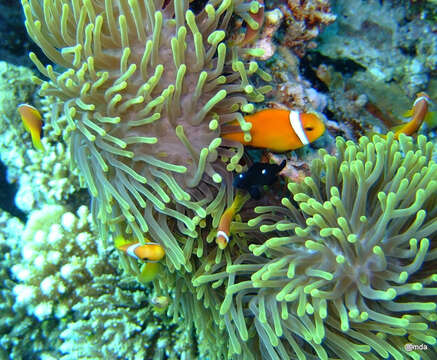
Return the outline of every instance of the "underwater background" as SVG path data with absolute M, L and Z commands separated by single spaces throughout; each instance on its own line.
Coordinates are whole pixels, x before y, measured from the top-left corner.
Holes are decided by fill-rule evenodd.
M 437 359 L 437 171 L 435 146 L 437 141 L 437 4 L 435 0 L 225 0 L 21 0 L 0 0 L 0 359 Z M 304 134 L 280 125 L 272 108 L 295 114 Z M 151 242 L 165 254 L 156 259 L 148 255 L 140 259 L 125 249 L 131 245 L 151 247 Z M 271 182 L 263 182 L 253 165 L 259 163 L 272 175 Z M 20 113 L 20 104 L 32 105 L 42 117 Z M 237 175 L 249 176 L 252 186 L 237 189 Z M 311 138 L 308 128 L 321 127 L 323 133 Z M 230 238 L 220 243 L 220 231 Z M 279 144 L 288 148 L 271 152 Z M 308 126 L 307 115 L 316 114 Z

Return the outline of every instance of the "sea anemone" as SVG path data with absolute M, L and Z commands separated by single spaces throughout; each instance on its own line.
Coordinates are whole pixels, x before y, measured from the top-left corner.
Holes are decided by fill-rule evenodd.
M 251 102 L 261 101 L 268 87 L 257 89 L 248 82 L 248 75 L 255 73 L 266 79 L 270 79 L 254 61 L 247 64 L 238 60 L 239 50 L 225 46 L 225 31 L 231 16 L 234 12 L 242 16 L 248 7 L 239 0 L 210 1 L 199 11 L 190 10 L 188 0 L 120 1 L 68 1 L 22 1 L 28 33 L 53 62 L 66 69 L 62 72 L 55 71 L 51 65 L 44 67 L 34 54 L 29 55 L 40 71 L 49 81 L 39 81 L 43 95 L 54 96 L 51 119 L 54 128 L 61 132 L 59 112 L 65 116 L 72 157 L 77 165 L 93 198 L 92 207 L 94 217 L 99 220 L 101 237 L 107 238 L 109 234 L 130 234 L 143 243 L 147 237 L 165 247 L 168 266 L 178 269 L 189 261 L 191 240 L 203 241 L 198 228 L 211 224 L 210 229 L 215 227 L 225 206 L 230 204 L 233 195 L 231 170 L 241 170 L 242 145 L 221 140 L 220 126 L 236 119 L 248 137 L 251 124 L 246 123 L 241 113 L 254 111 Z M 137 266 L 123 257 L 123 262 L 137 272 Z
M 437 274 L 432 264 L 437 258 L 436 240 L 437 228 L 437 165 L 432 159 L 433 145 L 420 135 L 415 144 L 408 136 L 401 136 L 397 142 L 391 132 L 386 139 L 362 137 L 358 144 L 337 137 L 337 156 L 331 156 L 324 150 L 320 151 L 321 158 L 312 161 L 311 174 L 300 184 L 290 183 L 288 187 L 291 195 L 282 199 L 282 206 L 260 206 L 254 209 L 257 215 L 246 222 L 235 222 L 234 227 L 240 255 L 234 259 L 227 258 L 216 264 L 212 262 L 194 277 L 193 284 L 200 286 L 213 286 L 222 299 L 220 311 L 224 318 L 231 339 L 230 346 L 238 353 L 241 344 L 251 339 L 254 326 L 260 341 L 263 357 L 271 359 L 326 359 L 339 357 L 343 359 L 411 358 L 433 359 L 437 354 L 436 305 L 435 301 Z M 408 343 L 423 346 L 408 352 Z M 246 252 L 244 245 L 251 242 Z

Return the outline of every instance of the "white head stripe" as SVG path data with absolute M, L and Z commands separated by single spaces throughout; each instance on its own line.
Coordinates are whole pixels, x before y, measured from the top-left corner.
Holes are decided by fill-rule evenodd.
M 424 100 L 429 104 L 431 103 L 430 99 L 426 96 L 422 96 L 418 98 L 414 101 L 413 106 L 413 107 L 420 101 Z
M 136 248 L 142 245 L 140 243 L 136 243 L 131 245 L 127 248 L 126 253 L 130 256 L 136 259 L 140 259 L 135 253 Z
M 303 145 L 305 145 L 309 144 L 309 141 L 304 131 L 300 117 L 300 112 L 296 111 L 290 111 L 289 118 L 290 124 L 292 128 L 296 134 Z
M 217 234 L 217 238 L 221 236 L 226 240 L 226 243 L 229 243 L 229 238 L 227 234 L 223 231 L 218 231 Z

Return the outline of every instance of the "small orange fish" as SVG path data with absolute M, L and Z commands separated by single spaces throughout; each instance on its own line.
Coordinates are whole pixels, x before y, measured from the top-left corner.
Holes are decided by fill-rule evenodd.
M 230 207 L 226 209 L 222 215 L 217 229 L 216 242 L 221 250 L 225 249 L 230 239 L 230 226 L 233 219 L 236 213 L 237 213 L 250 197 L 250 195 L 243 192 L 237 189 L 236 195 L 233 202 Z
M 25 128 L 31 135 L 32 141 L 35 148 L 44 152 L 44 148 L 41 142 L 41 133 L 43 124 L 41 115 L 38 110 L 34 107 L 28 104 L 20 104 L 18 107 L 18 112 L 19 112 Z
M 240 142 L 243 145 L 269 149 L 275 152 L 283 152 L 298 149 L 318 139 L 325 132 L 325 126 L 323 120 L 323 115 L 316 113 L 302 113 L 298 111 L 278 109 L 264 109 L 254 114 L 245 116 L 245 120 L 253 125 L 250 131 L 252 141 L 246 142 L 244 138 L 244 134 L 240 131 L 227 133 L 225 130 L 222 136 L 223 138 Z M 237 124 L 236 122 L 230 125 Z
M 165 255 L 165 251 L 159 244 L 155 243 L 142 244 L 140 243 L 127 243 L 127 244 L 116 246 L 116 248 L 124 252 L 135 259 L 139 260 L 158 261 L 162 259 Z
M 157 262 L 165 256 L 165 251 L 162 246 L 156 243 L 149 243 L 143 244 L 130 242 L 120 235 L 114 239 L 115 246 L 118 250 L 122 251 L 134 259 L 146 261 L 142 266 L 140 272 L 137 277 L 140 282 L 145 283 L 154 280 L 161 270 L 161 264 Z
M 395 139 L 398 139 L 401 133 L 411 136 L 413 134 L 418 131 L 418 130 L 429 113 L 428 110 L 429 105 L 431 102 L 430 97 L 424 92 L 419 92 L 416 96 L 416 100 L 414 101 L 413 106 L 408 112 L 403 115 L 406 117 L 411 117 L 411 120 L 407 123 L 403 124 L 396 128 L 395 135 Z

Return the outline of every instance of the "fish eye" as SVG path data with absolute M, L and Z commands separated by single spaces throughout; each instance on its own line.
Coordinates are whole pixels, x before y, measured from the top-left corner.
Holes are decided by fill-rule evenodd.
M 267 171 L 265 170 L 267 169 L 263 169 L 262 172 L 263 175 L 265 175 Z
M 311 131 L 315 129 L 312 127 L 305 127 L 306 132 L 307 131 Z

